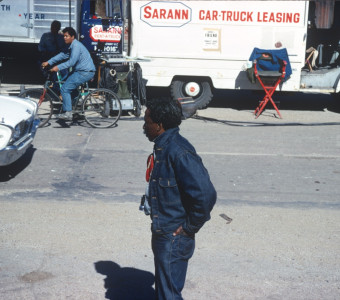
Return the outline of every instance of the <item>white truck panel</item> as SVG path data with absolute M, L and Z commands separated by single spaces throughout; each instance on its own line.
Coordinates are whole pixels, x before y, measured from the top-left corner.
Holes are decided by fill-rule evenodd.
M 5 0 L 0 3 L 0 21 L 1 19 L 0 33 L 1 37 L 7 38 L 10 40 L 15 37 L 22 38 L 29 38 L 29 29 L 21 25 L 25 24 L 32 16 L 31 14 L 30 1 L 16 1 L 15 5 L 14 2 L 9 0 Z
M 42 34 L 49 31 L 52 20 L 57 20 L 61 22 L 63 28 L 67 26 L 78 28 L 79 22 L 79 15 L 81 0 L 71 0 L 71 16 L 69 12 L 69 0 L 18 0 L 14 1 L 8 0 L 3 0 L 0 4 L 0 18 L 1 22 L 0 31 L 0 41 L 5 42 L 17 42 L 38 43 Z
M 291 78 L 283 86 L 283 90 L 298 90 L 300 85 L 300 71 L 304 64 L 305 52 L 308 1 L 163 1 L 132 1 L 132 18 L 133 22 L 131 56 L 151 58 L 151 62 L 142 63 L 143 73 L 148 80 L 148 86 L 169 86 L 173 77 L 178 75 L 189 76 L 206 76 L 210 77 L 215 88 L 255 88 L 249 82 L 244 72 L 239 76 L 243 66 L 255 47 L 266 49 L 275 49 L 275 45 L 278 41 L 287 49 L 293 71 Z

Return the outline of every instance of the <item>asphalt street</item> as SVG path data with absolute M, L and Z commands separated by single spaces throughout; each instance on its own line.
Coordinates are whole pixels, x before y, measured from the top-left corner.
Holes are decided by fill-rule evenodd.
M 218 201 L 212 213 L 212 218 L 197 235 L 195 253 L 191 261 L 183 294 L 186 300 L 211 299 L 340 299 L 340 116 L 339 104 L 329 97 L 302 96 L 297 99 L 282 97 L 280 110 L 284 119 L 279 119 L 274 110 L 268 109 L 256 120 L 252 115 L 254 100 L 240 103 L 231 99 L 226 106 L 222 99 L 230 96 L 222 93 L 208 109 L 199 111 L 194 118 L 183 120 L 180 132 L 192 142 L 207 168 L 218 193 Z M 145 187 L 144 175 L 147 155 L 152 152 L 152 145 L 142 133 L 143 119 L 125 115 L 113 129 L 94 129 L 81 122 L 62 126 L 54 120 L 45 128 L 39 129 L 32 147 L 18 162 L 0 169 L 0 299 L 152 299 L 154 294 L 153 258 L 150 246 L 150 219 L 137 209 Z

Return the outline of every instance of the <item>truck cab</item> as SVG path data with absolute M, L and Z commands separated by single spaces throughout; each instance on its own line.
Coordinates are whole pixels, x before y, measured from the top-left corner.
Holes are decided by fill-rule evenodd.
M 82 2 L 81 13 L 80 35 L 79 39 L 87 48 L 91 53 L 107 54 L 114 55 L 118 57 L 122 56 L 123 52 L 124 34 L 124 15 L 127 2 L 126 0 L 85 0 Z

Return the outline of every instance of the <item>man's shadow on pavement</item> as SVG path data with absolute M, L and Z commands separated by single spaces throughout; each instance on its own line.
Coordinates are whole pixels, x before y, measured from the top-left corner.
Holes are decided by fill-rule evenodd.
M 99 261 L 94 263 L 95 269 L 100 274 L 107 276 L 104 280 L 104 286 L 107 290 L 105 296 L 106 299 L 115 300 L 146 300 L 155 299 L 155 291 L 152 287 L 154 283 L 154 276 L 151 272 L 143 271 L 138 269 L 125 267 L 125 268 L 120 267 L 117 263 L 110 261 Z

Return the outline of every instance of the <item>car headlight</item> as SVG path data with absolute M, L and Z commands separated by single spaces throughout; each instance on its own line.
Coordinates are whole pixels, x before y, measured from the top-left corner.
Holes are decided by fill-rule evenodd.
M 19 139 L 21 135 L 21 127 L 19 123 L 18 126 L 17 124 L 14 130 L 13 137 L 13 138 L 15 141 Z
M 12 135 L 12 131 L 9 127 L 1 125 L 0 126 L 0 149 L 1 149 L 5 148 L 8 144 Z

